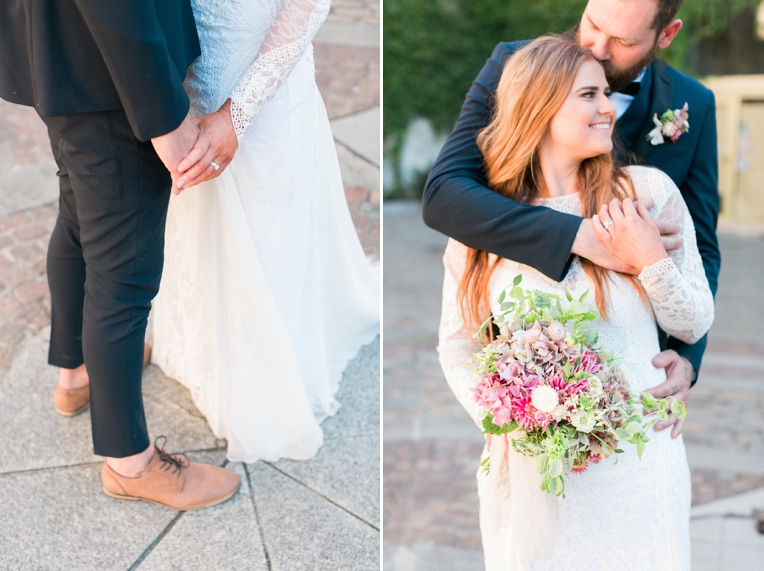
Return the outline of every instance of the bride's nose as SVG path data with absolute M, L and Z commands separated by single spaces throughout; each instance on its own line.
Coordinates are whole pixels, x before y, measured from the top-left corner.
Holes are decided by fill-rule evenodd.
M 613 104 L 610 100 L 609 97 L 603 94 L 601 98 L 599 107 L 598 111 L 601 115 L 610 117 L 615 114 L 616 110 Z

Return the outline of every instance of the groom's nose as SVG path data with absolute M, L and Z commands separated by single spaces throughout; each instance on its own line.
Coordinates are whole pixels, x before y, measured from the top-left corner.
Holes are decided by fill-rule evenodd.
M 611 59 L 610 46 L 610 38 L 603 34 L 597 34 L 593 39 L 590 45 L 585 46 L 590 50 L 595 58 L 600 61 L 606 61 Z

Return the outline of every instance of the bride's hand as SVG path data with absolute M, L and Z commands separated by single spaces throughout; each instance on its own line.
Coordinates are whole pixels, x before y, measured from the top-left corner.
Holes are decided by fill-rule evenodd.
M 624 262 L 634 267 L 641 273 L 644 268 L 669 257 L 664 247 L 660 232 L 655 222 L 642 202 L 638 200 L 636 204 L 628 197 L 622 203 L 616 199 L 612 200 L 609 205 L 603 205 L 598 213 L 591 217 L 594 229 L 601 241 L 616 256 Z
M 173 194 L 179 194 L 183 190 L 219 176 L 230 163 L 238 146 L 238 141 L 231 117 L 229 99 L 218 111 L 193 119 L 192 123 L 199 128 L 200 132 L 195 146 L 183 160 L 178 164 L 178 171 L 182 174 L 173 189 Z M 217 170 L 213 165 L 219 166 Z

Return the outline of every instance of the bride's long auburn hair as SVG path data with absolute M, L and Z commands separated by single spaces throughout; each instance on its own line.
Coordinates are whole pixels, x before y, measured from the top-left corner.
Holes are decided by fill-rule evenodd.
M 557 36 L 548 36 L 537 39 L 516 52 L 505 65 L 496 92 L 496 105 L 490 124 L 478 134 L 477 141 L 483 154 L 489 189 L 520 203 L 532 203 L 539 198 L 538 185 L 543 179 L 538 156 L 539 148 L 552 119 L 568 96 L 580 66 L 587 61 L 597 61 L 589 51 L 570 40 Z M 636 198 L 632 182 L 627 172 L 615 163 L 610 152 L 584 160 L 579 167 L 577 184 L 582 208 L 582 217 L 589 218 L 597 213 L 599 208 L 613 199 Z M 477 326 L 490 316 L 489 283 L 494 270 L 501 259 L 485 251 L 469 248 L 464 271 L 457 293 L 465 326 Z M 601 315 L 607 320 L 606 292 L 609 288 L 608 279 L 609 271 L 583 258 L 578 258 L 583 269 L 594 284 L 596 304 Z M 620 274 L 631 282 L 646 303 L 644 291 L 636 278 L 626 274 Z M 492 338 L 491 328 L 487 328 L 486 337 Z

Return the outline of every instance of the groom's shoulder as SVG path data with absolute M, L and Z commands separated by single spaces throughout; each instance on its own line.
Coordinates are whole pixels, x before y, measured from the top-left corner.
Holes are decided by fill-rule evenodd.
M 672 78 L 674 85 L 674 91 L 677 95 L 689 97 L 695 100 L 696 104 L 710 105 L 714 105 L 714 97 L 713 92 L 699 81 L 661 61 L 661 64 L 667 74 Z
M 534 40 L 527 39 L 529 40 L 520 40 L 508 42 L 499 42 L 493 50 L 491 58 L 502 64 L 519 49 Z

